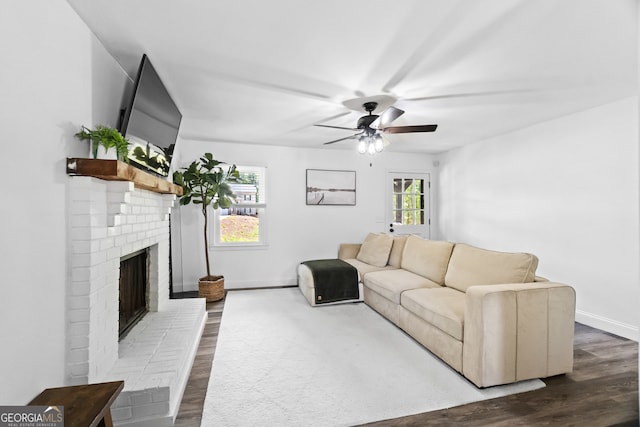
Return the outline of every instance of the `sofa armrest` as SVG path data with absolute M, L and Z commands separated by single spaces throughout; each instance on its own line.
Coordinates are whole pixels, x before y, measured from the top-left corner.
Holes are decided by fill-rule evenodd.
M 463 374 L 480 388 L 534 378 L 543 378 L 573 371 L 573 345 L 575 314 L 575 290 L 570 286 L 553 282 L 533 282 L 529 283 L 477 286 L 468 287 L 466 294 L 464 321 Z
M 338 258 L 343 260 L 346 259 L 352 259 L 356 257 L 360 249 L 361 245 L 360 243 L 343 243 L 339 245 Z

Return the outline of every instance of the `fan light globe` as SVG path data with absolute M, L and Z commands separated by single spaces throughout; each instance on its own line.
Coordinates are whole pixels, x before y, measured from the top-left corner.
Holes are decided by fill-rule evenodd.
M 384 146 L 382 138 L 378 133 L 375 138 L 375 144 L 374 144 L 376 153 L 377 152 L 381 152 L 383 150 Z
M 358 147 L 358 151 L 360 154 L 364 154 L 367 150 L 367 145 L 364 138 L 360 138 Z
M 369 154 L 374 154 L 376 153 L 375 144 L 370 142 L 368 146 L 367 150 Z

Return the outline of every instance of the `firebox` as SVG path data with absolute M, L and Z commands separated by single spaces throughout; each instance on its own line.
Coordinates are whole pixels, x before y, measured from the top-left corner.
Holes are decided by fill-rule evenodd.
M 148 277 L 148 270 L 147 249 L 143 249 L 121 258 L 120 265 L 119 292 L 119 337 L 121 340 L 148 311 L 147 297 Z

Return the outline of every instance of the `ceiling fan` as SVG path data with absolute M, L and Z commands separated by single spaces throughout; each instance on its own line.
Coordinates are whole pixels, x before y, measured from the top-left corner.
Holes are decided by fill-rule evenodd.
M 433 132 L 437 129 L 437 124 L 425 125 L 399 126 L 390 126 L 390 124 L 404 113 L 404 111 L 395 107 L 390 106 L 383 112 L 379 115 L 373 114 L 378 106 L 378 102 L 371 101 L 362 103 L 362 108 L 369 114 L 359 118 L 355 128 L 317 124 L 315 126 L 322 127 L 355 131 L 359 131 L 353 135 L 326 142 L 322 145 L 327 145 L 350 139 L 358 139 L 360 143 L 358 148 L 361 153 L 367 152 L 372 153 L 382 151 L 384 144 L 381 134 L 385 133 L 390 134 L 424 132 Z

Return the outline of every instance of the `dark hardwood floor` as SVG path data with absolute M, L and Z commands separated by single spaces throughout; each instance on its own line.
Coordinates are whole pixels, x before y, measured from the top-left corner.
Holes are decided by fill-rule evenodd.
M 585 427 L 612 426 L 639 426 L 638 397 L 638 343 L 577 323 L 575 331 L 574 356 L 574 371 L 570 374 L 543 379 L 547 387 L 538 390 L 432 412 L 368 424 L 368 426 L 567 426 Z M 225 300 L 206 304 L 209 316 L 175 424 L 180 427 L 195 427 L 199 426 Z M 202 426 L 207 427 L 225 427 L 221 426 Z
M 224 299 L 222 301 L 207 303 L 207 307 L 208 317 L 190 375 L 188 380 L 180 407 L 179 412 L 174 424 L 175 427 L 196 427 L 200 426 L 202 412 L 216 346 L 224 304 Z

